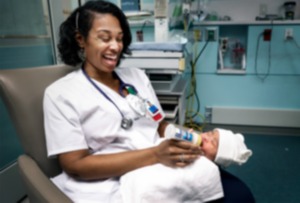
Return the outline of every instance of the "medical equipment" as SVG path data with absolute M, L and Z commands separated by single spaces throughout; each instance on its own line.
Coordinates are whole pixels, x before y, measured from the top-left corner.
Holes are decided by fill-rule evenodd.
M 155 18 L 155 23 L 154 21 L 155 27 L 155 41 L 158 42 L 168 41 L 169 29 L 169 25 L 168 8 L 168 4 L 169 4 L 168 0 L 155 0 L 154 14 Z
M 154 0 L 154 17 L 155 17 L 154 21 L 155 41 L 158 42 L 164 42 L 168 40 L 170 33 L 169 31 L 177 27 L 183 26 L 184 35 L 187 36 L 187 31 L 188 33 L 189 28 L 193 21 L 199 22 L 204 20 L 207 15 L 206 6 L 207 0 L 197 0 L 195 6 L 193 0 L 179 0 L 175 1 L 163 0 Z
M 109 101 L 114 105 L 119 112 L 122 118 L 121 123 L 121 127 L 126 130 L 127 130 L 131 128 L 133 124 L 133 120 L 136 120 L 142 117 L 146 117 L 146 113 L 151 116 L 151 118 L 155 121 L 159 122 L 162 118 L 162 116 L 159 109 L 153 104 L 149 101 L 138 96 L 138 92 L 134 86 L 130 84 L 125 83 L 120 79 L 116 73 L 114 73 L 118 78 L 120 82 L 120 86 L 118 92 L 119 92 L 121 96 L 125 97 L 129 105 L 133 110 L 133 111 L 139 115 L 138 117 L 132 118 L 125 117 L 125 115 L 124 114 L 113 100 L 98 86 L 95 83 L 89 76 L 86 72 L 82 66 L 82 71 L 85 76 L 87 79 L 98 91 L 100 93 Z M 127 96 L 124 95 L 123 91 L 125 88 L 128 92 Z
M 243 44 L 237 39 L 232 39 L 227 37 L 224 37 L 220 38 L 220 43 L 218 56 L 219 60 L 219 70 L 224 71 L 224 70 L 229 71 L 244 71 L 246 68 L 246 50 Z
M 285 2 L 283 6 L 284 6 L 285 10 L 285 19 L 290 20 L 294 20 L 294 15 L 296 4 L 296 2 L 294 1 L 288 1 L 290 2 Z
M 235 68 L 240 68 L 244 69 L 245 68 L 244 66 L 245 50 L 242 44 L 238 41 L 234 43 L 232 50 L 231 57 L 231 61 Z

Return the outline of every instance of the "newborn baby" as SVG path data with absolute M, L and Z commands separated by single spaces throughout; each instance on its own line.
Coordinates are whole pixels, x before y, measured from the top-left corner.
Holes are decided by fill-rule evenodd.
M 154 165 L 141 168 L 128 173 L 122 176 L 120 182 L 121 191 L 124 203 L 151 203 L 155 202 L 174 203 L 195 203 L 211 201 L 223 197 L 223 191 L 218 167 L 215 163 L 224 166 L 228 166 L 233 163 L 241 165 L 241 164 L 245 163 L 252 154 L 252 151 L 248 149 L 245 144 L 243 135 L 239 134 L 235 134 L 231 131 L 223 129 L 215 129 L 215 130 L 195 135 L 199 136 L 198 143 L 202 147 L 203 155 L 193 163 L 183 168 L 171 168 L 158 163 Z
M 217 128 L 212 131 L 210 131 L 198 134 L 200 138 L 199 144 L 200 144 L 204 156 L 218 164 L 226 167 L 232 164 L 236 164 L 240 165 L 246 162 L 251 155 L 252 155 L 252 151 L 247 148 L 244 142 L 244 138 L 242 134 L 238 133 L 234 134 L 232 131 L 224 129 Z

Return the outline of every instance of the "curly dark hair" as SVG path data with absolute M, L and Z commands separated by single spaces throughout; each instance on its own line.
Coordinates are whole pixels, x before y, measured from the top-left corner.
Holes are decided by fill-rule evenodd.
M 70 65 L 75 66 L 83 62 L 82 59 L 78 55 L 80 48 L 75 37 L 77 31 L 86 39 L 91 28 L 95 13 L 110 14 L 114 16 L 119 20 L 123 34 L 123 49 L 121 54 L 121 58 L 124 58 L 124 53 L 128 53 L 128 48 L 132 40 L 132 38 L 129 25 L 125 15 L 116 5 L 110 2 L 103 0 L 98 0 L 96 1 L 90 1 L 86 2 L 83 6 L 79 7 L 73 11 L 69 17 L 60 25 L 59 35 L 60 39 L 59 40 L 58 48 L 60 55 L 61 60 L 66 64 Z M 120 61 L 119 59 L 118 65 Z

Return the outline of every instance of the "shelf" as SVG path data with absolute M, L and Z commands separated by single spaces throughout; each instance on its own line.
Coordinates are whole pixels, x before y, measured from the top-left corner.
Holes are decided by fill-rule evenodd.
M 271 24 L 278 25 L 285 25 L 292 24 L 290 25 L 296 24 L 300 24 L 300 20 L 296 19 L 298 20 L 283 20 L 265 21 L 210 21 L 194 22 L 193 25 L 196 26 L 201 26 L 218 25 L 273 25 Z
M 161 95 L 178 96 L 182 96 L 187 87 L 187 82 L 184 78 L 180 78 L 176 84 L 171 91 L 169 90 L 170 91 L 162 90 L 155 90 L 157 95 Z
M 244 75 L 246 74 L 246 70 L 242 69 L 241 69 L 225 68 L 223 69 L 218 69 L 217 72 L 219 74 L 224 74 L 239 75 Z
M 207 26 L 214 25 L 212 26 L 221 25 L 273 25 L 295 25 L 300 24 L 300 19 L 296 19 L 298 20 L 273 20 L 275 21 L 268 20 L 254 21 L 256 20 L 250 21 L 252 20 L 246 21 L 207 21 L 197 22 L 193 22 L 193 26 Z M 130 25 L 131 26 L 133 27 L 138 26 L 142 26 L 145 22 L 147 23 L 143 26 L 149 26 L 153 27 L 154 25 L 154 19 L 152 16 L 151 18 L 145 19 L 133 19 L 128 21 Z
M 154 16 L 150 16 L 146 17 L 141 17 L 131 18 L 127 18 L 128 22 L 131 28 L 132 27 L 138 27 L 142 26 L 149 27 L 147 26 L 153 27 L 154 25 Z
M 168 119 L 175 119 L 177 117 L 179 108 L 178 104 L 176 105 L 172 104 L 174 105 L 170 104 L 162 104 L 162 107 L 166 116 L 165 118 Z

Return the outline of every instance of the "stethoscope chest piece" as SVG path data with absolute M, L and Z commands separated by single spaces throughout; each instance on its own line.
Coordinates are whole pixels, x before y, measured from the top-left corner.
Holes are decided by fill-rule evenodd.
M 132 119 L 122 118 L 121 123 L 121 127 L 126 130 L 132 127 L 133 123 Z

